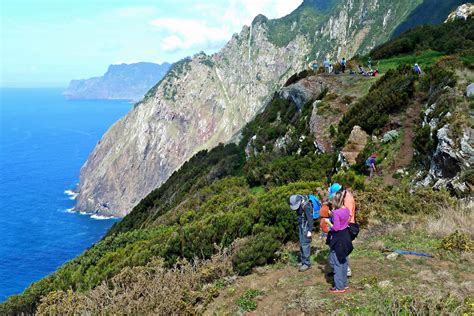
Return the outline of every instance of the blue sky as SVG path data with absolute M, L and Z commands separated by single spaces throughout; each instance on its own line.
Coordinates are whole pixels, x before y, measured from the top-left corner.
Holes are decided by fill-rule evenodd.
M 230 38 L 232 34 L 241 30 L 242 26 L 251 22 L 254 16 L 261 13 L 273 19 L 291 13 L 303 0 L 214 0 L 202 1 L 180 0 L 128 0 L 0 0 L 1 29 L 0 27 L 1 76 L 0 87 L 65 87 L 70 80 L 102 75 L 110 64 L 123 62 L 128 63 L 140 61 L 163 62 L 173 62 L 202 50 L 208 53 L 213 53 L 223 46 Z

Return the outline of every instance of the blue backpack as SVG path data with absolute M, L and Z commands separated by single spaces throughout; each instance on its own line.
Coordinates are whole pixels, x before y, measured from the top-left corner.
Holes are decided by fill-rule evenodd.
M 315 196 L 310 194 L 308 197 L 312 204 L 313 208 L 313 219 L 319 219 L 320 217 L 321 201 Z
M 375 159 L 374 159 L 371 157 L 370 157 L 366 160 L 365 164 L 367 167 L 371 167 L 372 163 L 375 163 Z

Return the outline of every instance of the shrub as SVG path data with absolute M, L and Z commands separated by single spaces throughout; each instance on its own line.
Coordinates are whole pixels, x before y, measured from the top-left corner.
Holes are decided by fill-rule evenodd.
M 453 22 L 436 25 L 425 25 L 414 28 L 403 33 L 398 37 L 373 49 L 370 54 L 375 59 L 383 59 L 402 54 L 407 54 L 429 49 L 435 50 L 447 54 L 451 54 L 462 51 L 472 49 L 474 46 L 474 19 L 471 18 L 466 21 L 462 20 L 458 20 Z
M 461 233 L 456 231 L 448 236 L 442 239 L 440 246 L 441 250 L 461 252 L 474 252 L 474 242 L 468 233 Z
M 384 143 L 388 143 L 393 141 L 397 139 L 399 136 L 399 134 L 397 130 L 393 130 L 386 132 L 383 136 L 383 141 Z
M 233 274 L 228 251 L 222 251 L 208 260 L 181 261 L 170 269 L 166 268 L 161 259 L 154 259 L 144 267 L 125 268 L 113 278 L 90 291 L 83 293 L 71 291 L 57 291 L 51 292 L 42 299 L 37 311 L 38 315 L 65 314 L 90 314 L 131 315 L 155 313 L 160 314 L 196 314 L 211 301 L 216 292 L 212 286 L 213 282 Z
M 278 233 L 275 231 L 269 230 L 241 241 L 232 258 L 234 270 L 240 274 L 248 274 L 254 266 L 263 265 L 271 262 L 275 257 L 276 251 L 280 248 L 282 244 L 277 237 Z
M 357 191 L 366 189 L 365 188 L 365 177 L 356 174 L 354 170 L 349 170 L 345 171 L 340 171 L 336 174 L 332 176 L 332 183 L 337 182 L 341 184 L 344 188 L 350 188 L 353 190 L 357 190 Z

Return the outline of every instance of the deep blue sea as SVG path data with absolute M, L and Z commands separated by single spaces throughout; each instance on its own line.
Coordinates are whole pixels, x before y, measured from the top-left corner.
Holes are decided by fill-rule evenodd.
M 10 295 L 22 292 L 28 285 L 54 271 L 64 263 L 78 255 L 103 236 L 109 227 L 114 223 L 114 219 L 101 220 L 67 211 L 75 205 L 72 197 L 64 192 L 75 188 L 78 182 L 80 168 L 106 130 L 118 119 L 127 113 L 133 104 L 123 101 L 66 101 L 61 94 L 62 89 L 0 89 L 0 285 L 0 303 Z

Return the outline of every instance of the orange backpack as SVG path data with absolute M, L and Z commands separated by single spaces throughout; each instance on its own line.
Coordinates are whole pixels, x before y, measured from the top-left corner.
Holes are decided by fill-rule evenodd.
M 326 219 L 330 217 L 329 212 L 330 210 L 328 205 L 324 204 L 321 208 L 320 211 L 320 230 L 325 233 L 328 233 L 329 231 L 329 227 L 326 221 Z

